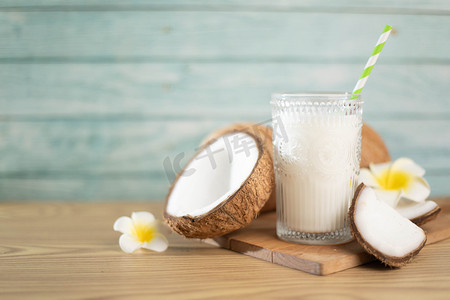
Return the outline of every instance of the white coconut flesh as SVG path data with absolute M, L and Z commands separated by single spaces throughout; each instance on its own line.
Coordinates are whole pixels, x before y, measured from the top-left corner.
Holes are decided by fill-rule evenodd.
M 424 231 L 419 227 L 406 218 L 401 215 L 394 209 L 382 201 L 376 198 L 374 191 L 370 187 L 365 187 L 360 193 L 354 209 L 354 221 L 360 235 L 370 247 L 387 256 L 400 258 L 406 256 L 421 247 L 426 238 Z
M 168 199 L 167 204 L 166 212 L 171 215 L 176 217 L 189 216 L 196 217 L 207 213 L 219 205 L 226 200 L 237 191 L 252 172 L 258 159 L 259 153 L 256 143 L 253 137 L 245 133 L 240 132 L 236 132 L 222 136 L 204 149 L 194 158 L 191 161 L 179 178 L 174 187 Z
M 417 203 L 412 201 L 406 202 L 401 201 L 396 208 L 396 211 L 406 218 L 411 219 L 409 220 L 414 219 L 425 215 L 434 210 L 438 208 L 438 204 L 436 202 L 429 200 L 426 201 Z

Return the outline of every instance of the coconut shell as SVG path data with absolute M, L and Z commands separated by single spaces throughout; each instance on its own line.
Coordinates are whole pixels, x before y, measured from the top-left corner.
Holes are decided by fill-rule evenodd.
M 257 123 L 251 122 L 245 122 L 241 123 L 236 123 L 226 127 L 217 130 L 213 132 L 204 139 L 200 144 L 203 145 L 219 138 L 233 131 L 240 131 L 244 129 L 249 131 L 260 137 L 263 142 L 263 145 L 269 153 L 271 157 L 273 157 L 272 134 L 272 129 L 266 126 Z M 271 195 L 269 199 L 261 210 L 261 212 L 275 211 L 276 205 L 275 186 L 273 186 Z
M 379 260 L 389 266 L 394 267 L 400 267 L 410 262 L 421 250 L 425 246 L 427 238 L 425 237 L 424 241 L 420 244 L 418 248 L 403 257 L 395 257 L 384 254 L 365 241 L 364 237 L 360 233 L 356 224 L 355 223 L 355 210 L 357 202 L 361 193 L 366 187 L 362 182 L 357 188 L 354 195 L 348 214 L 349 218 L 349 226 L 352 234 L 356 241 L 370 254 L 374 256 Z
M 182 171 L 177 176 L 169 191 L 165 203 L 164 218 L 167 224 L 176 232 L 188 238 L 211 238 L 223 235 L 246 226 L 256 217 L 268 200 L 274 189 L 274 176 L 272 156 L 271 152 L 267 147 L 267 139 L 265 135 L 255 134 L 251 128 L 247 127 L 240 128 L 231 128 L 227 130 L 223 130 L 220 134 L 204 143 Z M 241 132 L 249 135 L 254 139 L 258 150 L 258 158 L 253 169 L 250 174 L 238 190 L 217 206 L 207 213 L 199 216 L 193 216 L 187 215 L 179 217 L 171 215 L 167 211 L 167 206 L 172 190 L 177 183 L 185 169 L 196 156 L 218 138 L 226 134 L 234 132 Z
M 440 212 L 441 210 L 442 209 L 438 206 L 435 207 L 435 208 L 423 215 L 411 219 L 409 220 L 419 226 L 424 224 L 435 219 Z
M 387 147 L 378 133 L 368 125 L 365 123 L 363 123 L 361 135 L 362 136 L 361 143 L 361 157 L 360 168 L 368 168 L 370 163 L 375 163 L 375 164 L 387 162 L 391 160 Z

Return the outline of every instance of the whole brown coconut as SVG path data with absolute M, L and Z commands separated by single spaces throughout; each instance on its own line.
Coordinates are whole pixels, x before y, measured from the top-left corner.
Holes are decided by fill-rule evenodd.
M 177 176 L 169 191 L 165 204 L 164 219 L 173 230 L 189 238 L 210 238 L 223 235 L 248 225 L 259 213 L 270 197 L 274 190 L 274 178 L 271 137 L 268 136 L 269 129 L 257 124 L 247 123 L 245 124 L 237 124 L 221 130 L 219 134 L 208 137 L 194 156 Z M 232 161 L 228 171 L 225 166 L 228 159 L 222 161 L 224 165 L 217 164 L 216 168 L 225 167 L 220 171 L 216 169 L 196 178 L 187 180 L 183 175 L 184 171 L 191 168 L 201 155 L 207 148 L 212 149 L 221 143 L 225 143 L 221 137 L 234 137 L 238 135 L 245 136 L 254 142 L 256 154 L 249 159 L 254 159 L 254 165 L 245 165 L 249 160 L 245 158 L 239 163 Z M 241 181 L 232 176 L 233 172 L 239 172 L 247 167 L 250 173 Z M 237 189 L 227 187 L 230 183 L 225 180 L 230 179 L 239 185 Z M 226 191 L 217 193 L 217 187 Z M 203 180 L 210 182 L 203 185 Z M 192 187 L 191 183 L 195 183 L 196 187 Z M 198 171 L 204 171 L 201 167 Z M 202 201 L 195 198 L 202 198 Z
M 375 130 L 365 123 L 364 123 L 362 127 L 362 131 L 361 150 L 361 157 L 360 168 L 368 168 L 370 163 L 375 163 L 375 164 L 387 162 L 391 160 L 388 150 L 385 144 L 382 139 Z
M 375 130 L 365 123 L 362 125 L 361 159 L 360 168 L 367 168 L 370 163 L 381 163 L 390 161 L 390 156 L 387 148 L 382 139 Z M 245 128 L 259 135 L 263 134 L 266 138 L 264 143 L 271 156 L 273 155 L 272 138 L 272 129 L 260 124 L 246 122 L 244 123 L 237 123 L 215 131 L 205 138 L 201 144 L 203 145 L 224 135 L 232 130 L 239 130 Z M 276 207 L 276 203 L 275 188 L 273 188 L 270 198 L 260 212 L 274 211 Z

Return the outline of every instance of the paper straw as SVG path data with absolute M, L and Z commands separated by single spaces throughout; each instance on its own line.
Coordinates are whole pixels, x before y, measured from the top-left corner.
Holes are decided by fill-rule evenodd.
M 392 28 L 390 25 L 386 25 L 382 33 L 379 38 L 377 43 L 369 59 L 365 66 L 364 70 L 357 83 L 352 93 L 356 95 L 359 95 L 364 87 L 371 72 L 377 60 L 382 49 L 392 30 Z M 352 96 L 351 99 L 357 98 L 357 96 Z

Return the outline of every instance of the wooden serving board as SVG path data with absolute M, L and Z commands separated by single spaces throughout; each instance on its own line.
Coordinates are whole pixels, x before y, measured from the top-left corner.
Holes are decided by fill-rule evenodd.
M 363 248 L 355 241 L 338 245 L 305 245 L 290 243 L 280 240 L 276 235 L 276 212 L 271 212 L 262 215 L 245 228 L 218 238 L 205 240 L 205 242 L 212 244 L 247 255 L 270 262 L 296 269 L 316 275 L 326 275 L 348 269 L 375 260 L 375 258 L 363 250 Z M 440 206 L 442 210 L 436 219 L 428 223 L 421 226 L 427 232 L 427 245 L 433 243 L 443 240 L 450 237 L 450 202 L 446 201 L 436 201 Z

